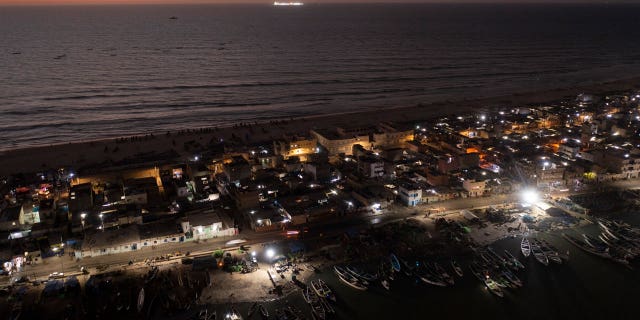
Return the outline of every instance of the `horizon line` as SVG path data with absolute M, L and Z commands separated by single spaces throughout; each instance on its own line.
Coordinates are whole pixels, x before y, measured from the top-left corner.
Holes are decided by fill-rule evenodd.
M 612 1 L 600 0 L 596 1 L 582 0 L 562 0 L 558 1 L 548 0 L 527 0 L 515 2 L 511 2 L 507 0 L 498 1 L 470 0 L 451 1 L 443 0 L 426 1 L 416 0 L 403 0 L 399 1 L 387 0 L 375 0 L 367 1 L 349 0 L 343 1 L 337 0 L 319 1 L 317 0 L 313 1 L 297 1 L 302 2 L 306 5 L 334 5 L 349 4 L 372 5 L 386 4 L 401 5 L 428 5 L 432 4 L 447 5 L 529 5 L 534 4 L 557 5 L 579 4 L 588 5 L 621 5 L 640 4 L 639 0 L 628 0 Z M 173 6 L 218 5 L 272 5 L 274 1 L 239 0 L 239 1 L 228 0 L 216 1 L 207 0 L 201 1 L 196 0 L 185 3 L 178 0 L 172 0 L 152 2 L 141 0 L 128 1 L 124 0 L 115 0 L 115 2 L 101 2 L 98 0 L 92 3 L 78 3 L 66 1 L 47 3 L 38 2 L 24 3 L 24 1 L 4 3 L 0 0 L 0 7 L 40 7 L 63 6 L 164 6 L 169 5 Z

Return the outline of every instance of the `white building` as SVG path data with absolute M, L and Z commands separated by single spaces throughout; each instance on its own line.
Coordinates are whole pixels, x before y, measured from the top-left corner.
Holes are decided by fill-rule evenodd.
M 486 181 L 464 180 L 463 183 L 463 189 L 469 193 L 467 194 L 471 197 L 478 197 L 484 195 L 485 191 L 486 183 Z
M 371 157 L 361 157 L 358 161 L 358 171 L 363 175 L 368 178 L 372 178 L 381 177 L 384 175 L 384 162 L 382 159 Z
M 415 206 L 421 202 L 422 196 L 422 192 L 421 188 L 420 188 L 415 185 L 407 183 L 401 183 L 398 188 L 398 195 L 402 203 L 408 206 Z

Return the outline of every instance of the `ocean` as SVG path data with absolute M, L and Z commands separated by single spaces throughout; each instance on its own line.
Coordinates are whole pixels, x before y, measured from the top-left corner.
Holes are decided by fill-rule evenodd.
M 322 114 L 488 96 L 585 84 L 636 76 L 640 70 L 640 5 L 445 5 L 441 4 L 311 5 L 300 7 L 276 7 L 266 4 L 259 5 L 107 6 L 0 7 L 0 150 L 129 135 L 148 132 L 227 125 L 239 122 Z

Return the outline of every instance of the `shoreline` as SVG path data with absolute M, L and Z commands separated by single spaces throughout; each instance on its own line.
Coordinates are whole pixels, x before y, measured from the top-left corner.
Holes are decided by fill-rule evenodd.
M 474 110 L 486 110 L 501 107 L 512 107 L 516 105 L 529 106 L 540 103 L 550 103 L 585 92 L 596 95 L 613 92 L 620 92 L 640 88 L 640 76 L 622 79 L 602 81 L 585 85 L 538 91 L 518 92 L 506 95 L 449 100 L 427 103 L 418 103 L 412 106 L 397 106 L 373 108 L 369 110 L 350 111 L 328 114 L 320 114 L 293 118 L 276 118 L 248 123 L 244 122 L 230 123 L 224 126 L 167 131 L 147 131 L 138 135 L 45 145 L 3 150 L 0 151 L 3 164 L 0 168 L 0 176 L 23 172 L 34 172 L 41 169 L 64 167 L 82 167 L 93 166 L 103 163 L 123 161 L 142 154 L 159 153 L 174 151 L 173 160 L 184 159 L 192 154 L 184 143 L 195 143 L 205 149 L 202 144 L 207 142 L 211 144 L 217 139 L 229 139 L 235 136 L 240 138 L 245 144 L 268 143 L 285 135 L 302 133 L 307 134 L 309 129 L 345 125 L 364 125 L 387 121 L 402 123 L 426 121 L 435 117 L 467 112 Z

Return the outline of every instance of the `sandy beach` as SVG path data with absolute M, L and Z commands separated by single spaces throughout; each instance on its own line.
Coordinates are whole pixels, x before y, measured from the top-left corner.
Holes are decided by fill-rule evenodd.
M 272 140 L 289 134 L 306 133 L 312 128 L 326 128 L 342 125 L 359 125 L 374 124 L 380 121 L 391 121 L 402 123 L 423 121 L 438 116 L 469 112 L 474 110 L 552 102 L 565 98 L 570 98 L 580 93 L 602 94 L 635 89 L 640 82 L 640 78 L 628 79 L 596 83 L 579 87 L 563 88 L 548 91 L 516 93 L 509 95 L 423 104 L 408 107 L 404 106 L 361 112 L 346 112 L 339 114 L 321 115 L 292 119 L 271 120 L 259 123 L 230 124 L 226 127 L 198 128 L 168 132 L 156 132 L 151 128 L 141 135 L 112 139 L 52 145 L 0 151 L 1 163 L 0 176 L 23 172 L 34 172 L 44 169 L 69 166 L 78 169 L 90 167 L 96 168 L 115 167 L 146 159 L 148 163 L 157 163 L 163 161 L 184 161 L 212 145 L 218 144 L 222 141 L 232 141 L 238 144 L 270 144 Z

